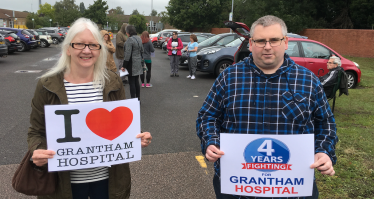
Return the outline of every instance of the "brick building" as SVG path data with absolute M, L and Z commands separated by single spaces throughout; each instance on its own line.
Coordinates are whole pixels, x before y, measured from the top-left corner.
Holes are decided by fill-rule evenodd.
M 26 18 L 28 14 L 28 12 L 24 12 L 16 11 L 12 10 L 0 9 L 0 27 L 10 27 L 14 28 L 27 29 L 26 24 Z

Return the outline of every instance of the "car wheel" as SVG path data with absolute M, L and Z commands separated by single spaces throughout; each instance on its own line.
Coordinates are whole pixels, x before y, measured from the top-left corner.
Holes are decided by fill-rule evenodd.
M 232 65 L 233 62 L 232 61 L 224 60 L 226 61 L 222 61 L 218 63 L 215 69 L 215 76 L 219 76 L 219 74 L 225 70 L 228 66 Z
M 156 46 L 157 48 L 157 42 L 153 42 L 154 49 Z
M 23 52 L 27 50 L 27 47 L 25 43 L 21 42 L 21 47 L 23 48 L 18 49 L 18 51 Z
M 53 38 L 53 44 L 59 44 L 59 42 L 57 38 Z
M 357 84 L 357 79 L 356 75 L 352 72 L 348 72 L 350 71 L 346 72 L 348 80 L 348 88 L 355 88 Z
M 41 41 L 41 47 L 44 48 L 48 46 L 48 45 L 47 41 L 43 41 L 45 40 Z

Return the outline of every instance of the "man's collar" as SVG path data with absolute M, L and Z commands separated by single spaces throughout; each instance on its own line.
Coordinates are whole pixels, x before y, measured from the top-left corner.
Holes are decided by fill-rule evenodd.
M 282 65 L 280 67 L 270 78 L 278 76 L 288 71 L 294 64 L 295 66 L 295 63 L 285 52 L 284 57 L 284 61 Z M 262 77 L 267 78 L 268 78 L 263 72 L 260 68 L 259 69 L 253 61 L 253 58 L 252 53 L 251 53 L 248 58 L 243 61 L 252 69 L 255 74 L 256 74 Z

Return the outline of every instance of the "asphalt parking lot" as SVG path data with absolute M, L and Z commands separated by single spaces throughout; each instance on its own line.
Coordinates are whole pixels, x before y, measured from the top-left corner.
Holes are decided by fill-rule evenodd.
M 156 56 L 152 60 L 152 88 L 141 88 L 141 130 L 151 132 L 153 137 L 152 144 L 143 150 L 143 155 L 141 161 L 131 163 L 132 183 L 132 189 L 131 198 L 201 198 L 206 199 L 215 198 L 212 185 L 213 171 L 213 164 L 205 161 L 201 156 L 200 141 L 196 135 L 195 127 L 197 114 L 215 78 L 209 74 L 197 72 L 195 80 L 186 79 L 189 70 L 185 67 L 180 68 L 180 77 L 169 77 L 170 71 L 169 59 L 161 49 L 156 49 Z M 60 55 L 60 46 L 52 46 L 48 48 L 33 49 L 27 52 L 17 52 L 4 59 L 0 59 L 0 74 L 1 91 L 0 101 L 1 105 L 0 122 L 0 198 L 35 198 L 16 193 L 11 186 L 11 179 L 16 168 L 27 150 L 27 131 L 29 124 L 30 104 L 37 81 L 36 78 L 54 65 Z M 129 86 L 125 85 L 126 97 L 130 97 Z M 14 73 L 20 69 L 21 73 Z M 30 71 L 35 73 L 21 72 Z

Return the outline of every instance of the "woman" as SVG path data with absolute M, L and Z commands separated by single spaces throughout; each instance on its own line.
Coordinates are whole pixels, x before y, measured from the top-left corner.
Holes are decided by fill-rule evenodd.
M 29 148 L 33 154 L 32 159 L 34 164 L 40 167 L 45 168 L 49 158 L 53 158 L 55 152 L 50 150 L 46 150 L 47 146 L 46 139 L 44 109 L 44 105 L 51 105 L 92 102 L 113 101 L 125 99 L 125 93 L 120 77 L 106 68 L 105 64 L 107 55 L 107 51 L 103 46 L 105 45 L 96 24 L 85 18 L 79 18 L 71 27 L 62 45 L 62 54 L 55 66 L 41 77 L 37 84 L 36 90 L 32 102 L 32 111 L 30 117 L 31 125 L 28 132 L 28 144 Z M 124 199 L 129 197 L 131 186 L 131 178 L 128 164 L 120 164 L 109 167 L 99 167 L 97 168 L 58 172 L 58 183 L 55 193 L 47 196 L 38 196 L 39 199 L 47 198 L 50 199 L 86 199 L 89 197 L 92 199 Z M 141 139 L 142 147 L 147 146 L 152 138 L 149 132 L 144 132 L 136 136 Z M 76 88 L 84 86 L 88 92 L 84 95 L 74 93 Z M 100 176 L 101 180 L 97 180 Z
M 115 73 L 117 72 L 116 66 L 114 61 L 113 54 L 116 51 L 114 46 L 110 38 L 109 33 L 105 30 L 101 30 L 100 32 L 104 40 L 104 43 L 107 48 L 108 52 L 108 54 L 106 64 L 107 68 Z
M 190 41 L 186 47 L 185 46 L 184 51 L 187 51 L 188 55 L 189 55 L 188 58 L 189 76 L 188 74 L 187 78 L 195 79 L 195 75 L 197 63 L 197 58 L 198 42 L 197 44 L 198 39 L 197 39 L 196 35 L 192 34 L 190 36 Z
M 174 77 L 179 77 L 178 73 L 179 65 L 179 60 L 182 54 L 181 51 L 182 48 L 183 50 L 183 44 L 180 38 L 178 38 L 178 34 L 177 32 L 173 32 L 172 34 L 172 38 L 168 40 L 167 49 L 169 50 L 168 54 L 170 61 L 171 69 L 171 73 L 170 77 L 176 76 Z
M 151 72 L 151 53 L 154 53 L 154 48 L 152 43 L 150 39 L 149 38 L 149 33 L 146 31 L 144 31 L 141 36 L 141 38 L 143 46 L 144 51 L 143 55 L 144 61 L 148 69 L 148 70 L 146 73 L 146 78 L 147 82 L 145 86 L 144 81 L 145 72 L 142 72 L 144 73 L 140 75 L 140 78 L 142 83 L 142 87 L 152 87 L 152 84 L 150 84 Z
M 143 74 L 142 57 L 142 53 L 144 52 L 143 48 L 142 41 L 139 36 L 137 36 L 136 30 L 134 26 L 128 25 L 126 28 L 126 33 L 128 37 L 128 38 L 125 44 L 125 53 L 122 71 L 128 70 L 129 75 L 128 76 L 129 80 L 130 92 L 131 98 L 137 98 L 140 102 L 140 96 L 139 75 Z

